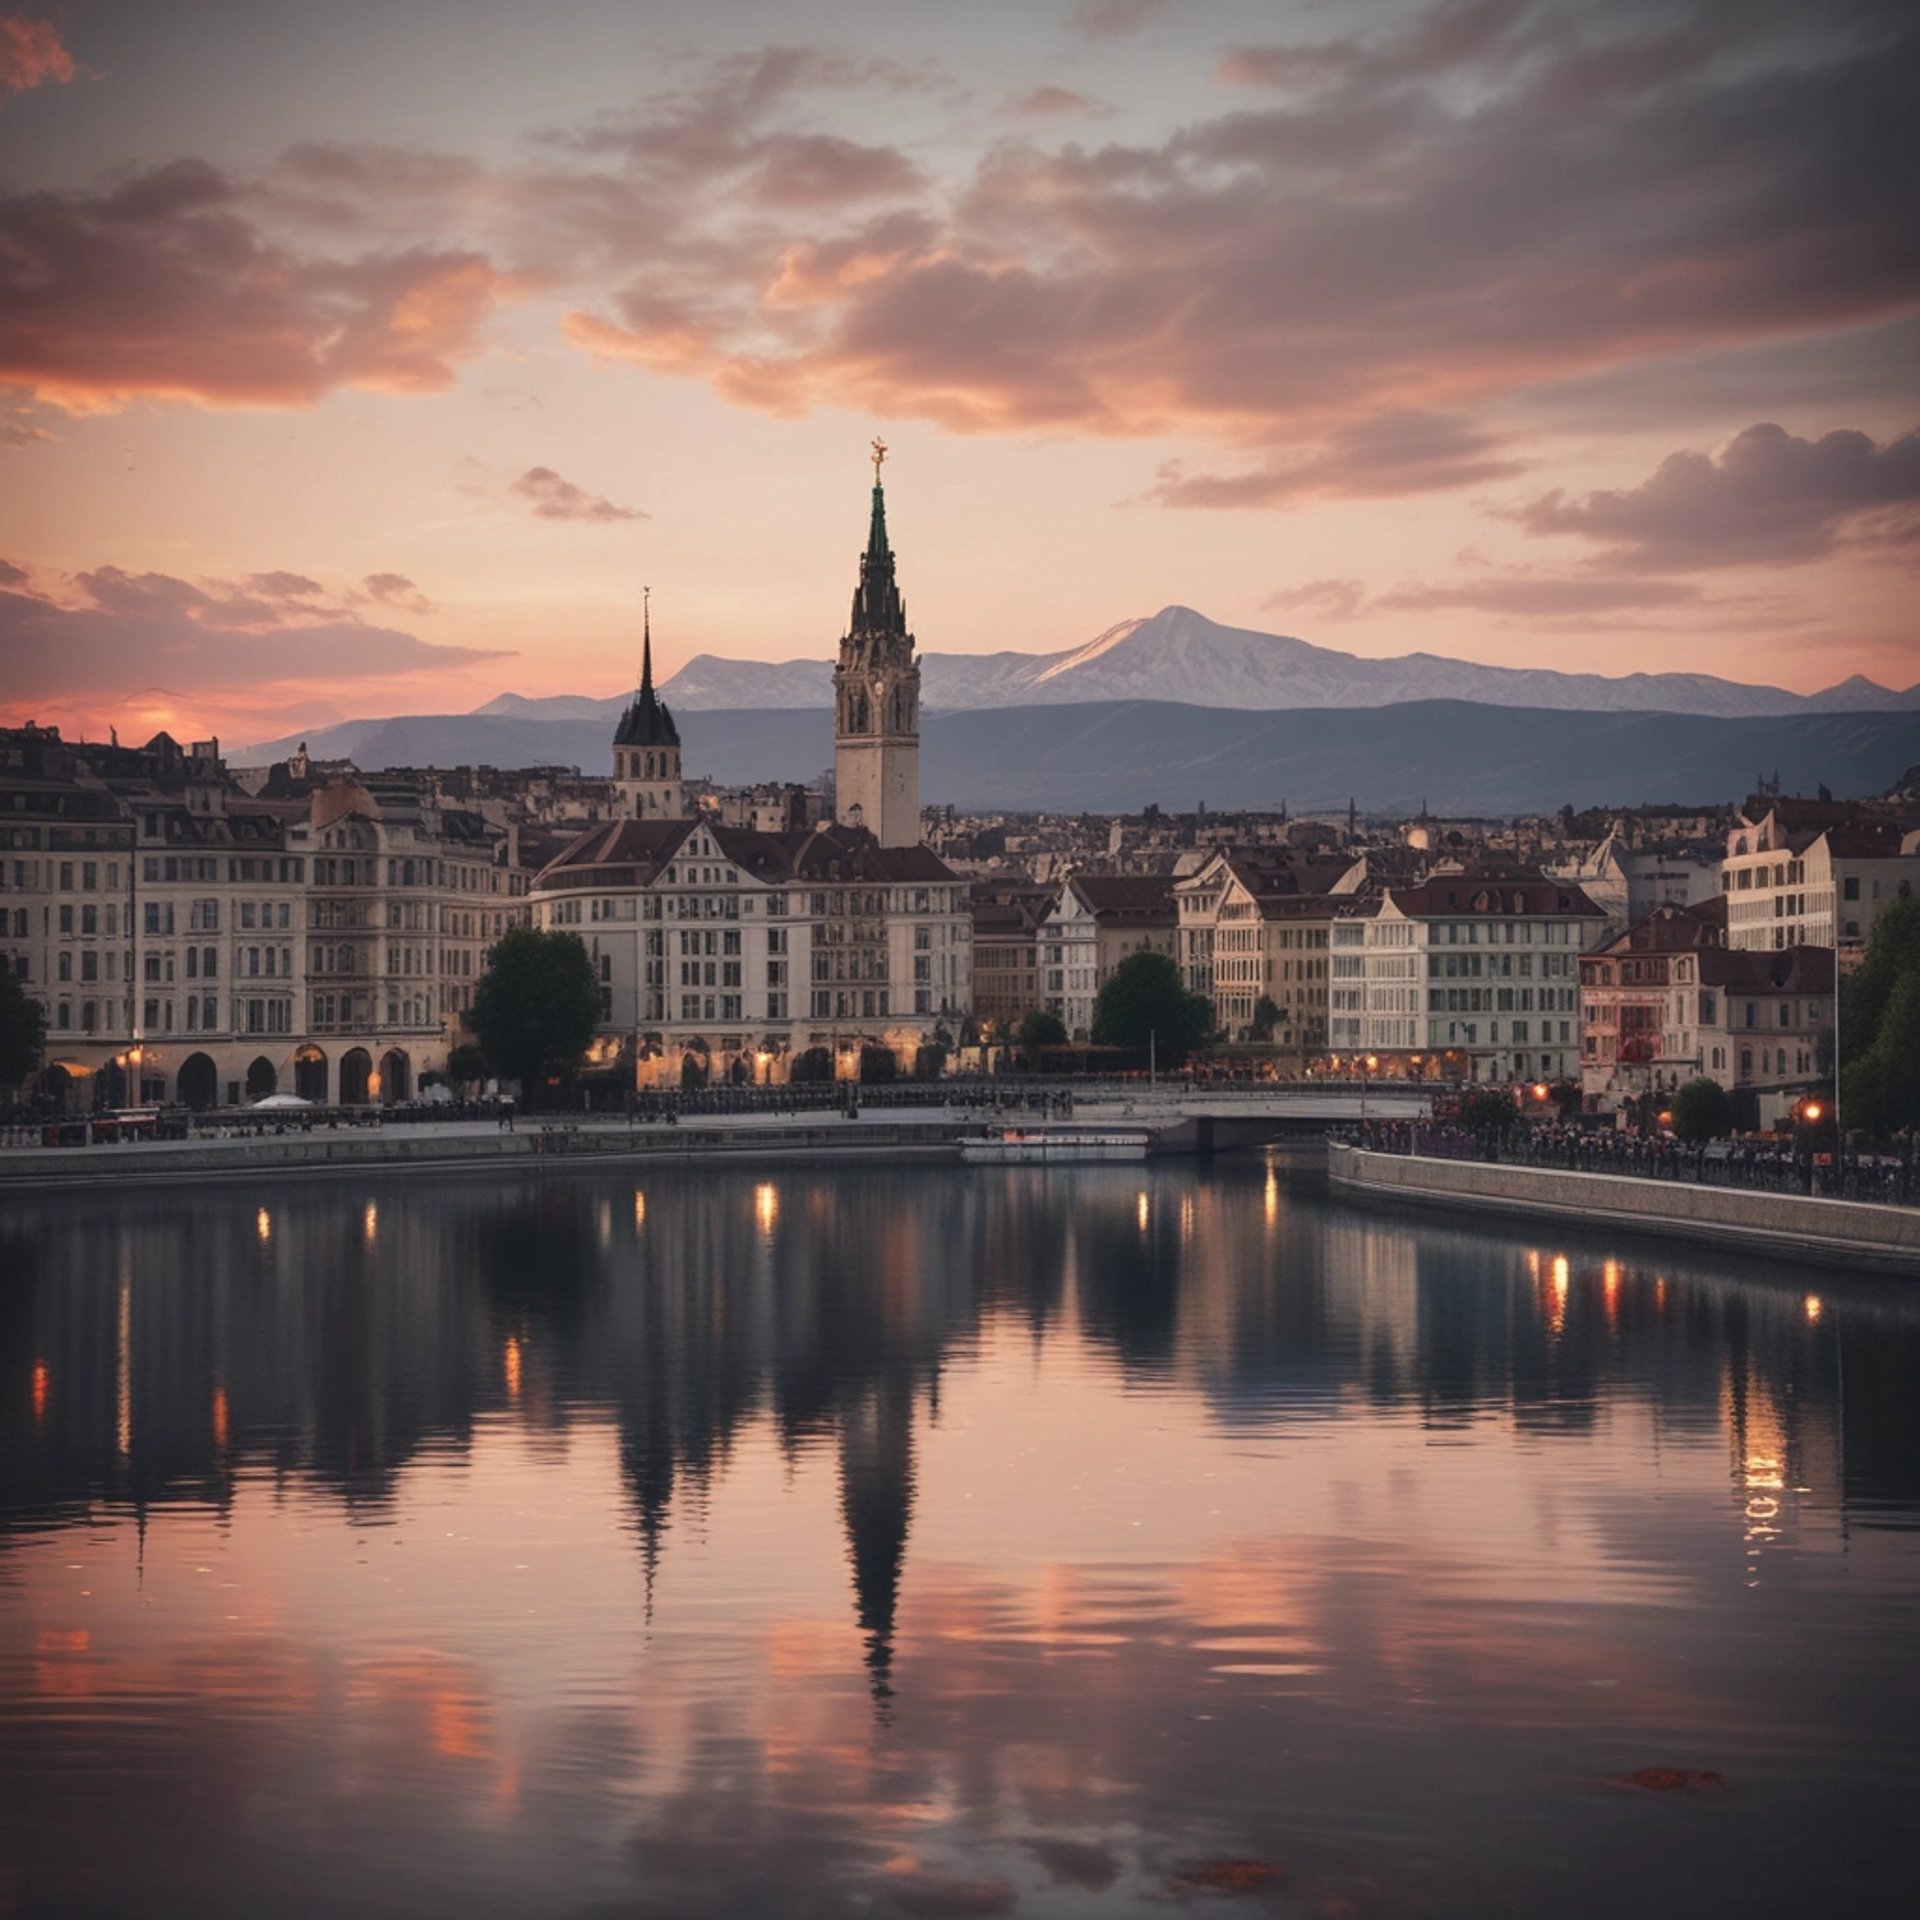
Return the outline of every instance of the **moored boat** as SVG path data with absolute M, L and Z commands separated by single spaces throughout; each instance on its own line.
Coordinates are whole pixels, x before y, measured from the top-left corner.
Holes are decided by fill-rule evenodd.
M 962 1159 L 970 1163 L 1021 1164 L 1139 1160 L 1146 1158 L 1150 1135 L 1144 1127 L 1054 1126 L 1006 1126 L 993 1127 L 980 1134 L 963 1138 L 960 1144 Z

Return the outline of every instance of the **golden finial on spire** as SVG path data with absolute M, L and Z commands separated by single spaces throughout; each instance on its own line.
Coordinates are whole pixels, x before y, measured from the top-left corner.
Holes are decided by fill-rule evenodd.
M 880 481 L 880 470 L 889 450 L 883 439 L 877 437 L 871 442 L 873 462 L 877 485 Z

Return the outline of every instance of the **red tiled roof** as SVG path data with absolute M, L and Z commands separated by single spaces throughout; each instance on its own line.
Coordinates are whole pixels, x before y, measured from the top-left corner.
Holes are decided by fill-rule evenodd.
M 724 857 L 765 884 L 841 881 L 873 883 L 951 882 L 958 877 L 927 847 L 882 848 L 866 830 L 834 826 L 787 832 L 763 832 L 689 819 L 628 821 L 590 828 L 541 870 L 536 886 L 567 882 L 613 887 L 647 887 L 680 852 L 685 840 L 696 828 L 705 828 Z
M 1068 883 L 1071 889 L 1097 919 L 1117 924 L 1175 926 L 1178 920 L 1170 875 L 1145 875 L 1075 874 Z
M 1834 983 L 1834 953 L 1832 948 L 1796 946 L 1771 950 L 1708 949 L 1701 953 L 1701 984 L 1717 986 L 1726 991 L 1750 994 L 1832 994 Z
M 1612 941 L 1596 950 L 1600 954 L 1609 956 L 1651 952 L 1655 953 L 1676 952 L 1724 946 L 1728 904 L 1724 895 L 1715 895 L 1706 901 L 1687 906 L 1662 903 Z
M 1454 915 L 1509 915 L 1527 917 L 1556 916 L 1605 918 L 1604 912 L 1577 885 L 1548 878 L 1536 868 L 1485 867 L 1435 875 L 1417 886 L 1390 885 L 1386 891 L 1399 911 L 1411 918 L 1439 918 Z

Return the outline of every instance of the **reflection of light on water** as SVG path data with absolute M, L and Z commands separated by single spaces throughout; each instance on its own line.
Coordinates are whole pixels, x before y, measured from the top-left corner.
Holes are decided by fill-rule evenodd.
M 227 1392 L 223 1386 L 216 1386 L 213 1391 L 211 1403 L 211 1424 L 213 1440 L 217 1449 L 224 1450 L 228 1442 L 229 1430 L 229 1408 Z
M 762 1232 L 771 1233 L 777 1221 L 779 1209 L 779 1198 L 777 1188 L 771 1183 L 760 1183 L 755 1189 L 755 1215 Z
M 1723 1417 L 1727 1419 L 1734 1463 L 1734 1476 L 1742 1507 L 1742 1538 L 1747 1551 L 1748 1584 L 1758 1584 L 1760 1553 L 1783 1537 L 1789 1444 L 1787 1412 L 1766 1379 L 1749 1368 L 1738 1378 L 1730 1371 L 1723 1385 Z
M 1605 1308 L 1609 1322 L 1617 1321 L 1622 1277 L 1618 1260 L 1608 1259 L 1603 1266 L 1603 1291 Z
M 603 1200 L 599 1203 L 596 1213 L 598 1241 L 603 1250 L 610 1246 L 612 1237 L 612 1216 L 611 1201 Z
M 1823 1300 L 1816 1294 L 1808 1294 L 1804 1302 L 1805 1319 L 1810 1323 L 1818 1323 L 1823 1312 Z
M 1538 1249 L 1529 1249 L 1526 1254 L 1526 1263 L 1529 1276 L 1536 1281 L 1540 1278 L 1540 1267 L 1541 1257 Z
M 1180 1216 L 1180 1230 L 1183 1239 L 1191 1239 L 1194 1227 L 1194 1202 L 1191 1194 L 1182 1196 Z
M 33 1420 L 37 1426 L 43 1422 L 49 1395 L 50 1376 L 47 1364 L 42 1360 L 36 1360 L 33 1365 L 31 1377 L 31 1393 Z
M 118 1452 L 124 1457 L 130 1453 L 132 1432 L 131 1401 L 131 1291 L 129 1282 L 123 1278 L 120 1285 L 117 1305 L 116 1370 L 116 1440 Z
M 272 1235 L 272 1221 L 268 1209 L 263 1206 L 258 1209 L 256 1217 L 256 1234 L 262 1244 L 269 1243 Z
M 1137 1223 L 1140 1231 L 1145 1232 L 1149 1223 L 1149 1196 L 1143 1189 L 1137 1196 Z
M 1550 1327 L 1556 1335 L 1564 1328 L 1570 1285 L 1569 1263 L 1565 1255 L 1555 1255 L 1552 1262 L 1551 1273 L 1552 1305 L 1550 1311 Z
M 633 1198 L 633 1207 L 634 1223 L 636 1230 L 644 1227 L 646 1216 L 646 1199 L 643 1191 L 636 1189 Z
M 1656 1276 L 1654 1298 L 1656 1310 L 1664 1312 L 1667 1302 L 1667 1280 L 1662 1276 Z
M 376 1202 L 370 1200 L 366 1203 L 363 1213 L 363 1237 L 367 1244 L 372 1244 L 377 1240 L 378 1226 L 378 1215 Z
M 1264 1191 L 1264 1214 L 1266 1224 L 1271 1227 L 1277 1224 L 1279 1212 L 1279 1186 L 1276 1169 L 1270 1163 L 1267 1169 Z
M 521 1391 L 522 1375 L 522 1345 L 518 1336 L 509 1336 L 504 1343 L 503 1366 L 506 1393 L 510 1402 L 517 1402 Z

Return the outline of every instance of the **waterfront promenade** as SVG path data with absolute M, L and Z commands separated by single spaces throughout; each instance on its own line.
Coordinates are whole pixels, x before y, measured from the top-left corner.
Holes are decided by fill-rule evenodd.
M 1189 1084 L 1035 1082 L 984 1086 L 727 1090 L 649 1096 L 632 1115 L 486 1114 L 441 1119 L 426 1109 L 340 1113 L 294 1110 L 216 1114 L 185 1122 L 185 1138 L 46 1143 L 40 1127 L 15 1129 L 0 1156 L 0 1191 L 330 1172 L 385 1167 L 455 1171 L 539 1160 L 689 1159 L 712 1154 L 767 1159 L 958 1158 L 961 1138 L 992 1124 L 1061 1121 L 1145 1126 L 1158 1153 L 1192 1152 L 1292 1133 L 1318 1141 L 1327 1127 L 1353 1124 L 1382 1109 L 1414 1119 L 1426 1111 L 1426 1097 L 1415 1091 L 1386 1096 L 1342 1086 L 1306 1089 Z
M 1545 1216 L 1670 1240 L 1702 1241 L 1806 1261 L 1920 1274 L 1920 1210 L 1903 1206 L 1656 1179 L 1630 1173 L 1581 1171 L 1421 1153 L 1386 1152 L 1339 1142 L 1329 1148 L 1329 1176 L 1336 1193 L 1355 1199 L 1440 1206 L 1467 1213 Z

